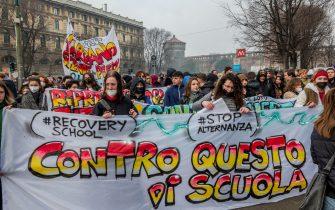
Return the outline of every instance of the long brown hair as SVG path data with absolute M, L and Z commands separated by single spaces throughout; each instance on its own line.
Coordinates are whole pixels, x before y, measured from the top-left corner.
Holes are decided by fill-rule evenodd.
M 191 90 L 192 82 L 195 80 L 199 83 L 196 77 L 192 77 L 192 79 L 191 77 L 186 87 L 185 92 L 185 97 L 190 98 L 191 94 Z
M 326 138 L 330 138 L 334 135 L 335 129 L 335 105 L 334 107 L 335 101 L 335 88 L 334 88 L 327 92 L 327 93 L 324 99 L 324 109 L 318 120 L 315 123 L 315 128 L 318 133 L 322 136 Z
M 231 73 L 228 74 L 222 77 L 221 78 L 218 82 L 215 89 L 214 94 L 214 100 L 217 100 L 224 96 L 223 85 L 227 80 L 233 81 L 232 82 L 234 87 L 233 88 L 234 101 L 236 106 L 236 107 L 240 108 L 243 107 L 244 102 L 243 99 L 243 89 L 242 84 L 238 77 Z
M 295 91 L 296 86 L 300 83 L 303 88 L 303 84 L 300 78 L 292 78 L 287 84 L 285 88 L 285 92 L 291 91 L 292 92 L 296 92 L 296 89 Z
M 0 87 L 4 89 L 5 93 L 5 97 L 4 100 L 6 104 L 7 105 L 11 105 L 15 102 L 12 92 L 11 92 L 3 81 L 0 81 Z

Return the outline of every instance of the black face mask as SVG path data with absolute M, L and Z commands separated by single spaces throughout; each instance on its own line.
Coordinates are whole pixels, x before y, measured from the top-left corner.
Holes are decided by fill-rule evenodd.
M 223 89 L 223 92 L 225 96 L 230 97 L 234 97 L 234 93 L 232 92 L 228 93 L 227 91 Z
M 140 94 L 144 93 L 144 87 L 140 87 L 142 88 L 137 88 L 135 89 L 135 93 Z
M 320 82 L 316 83 L 316 86 L 320 88 L 321 89 L 325 89 L 328 83 L 326 82 Z
M 86 78 L 85 81 L 87 83 L 92 83 L 92 79 L 90 78 Z

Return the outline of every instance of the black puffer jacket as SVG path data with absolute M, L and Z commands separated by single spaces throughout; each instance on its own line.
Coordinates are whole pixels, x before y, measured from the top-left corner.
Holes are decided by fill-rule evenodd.
M 329 160 L 335 152 L 335 135 L 331 138 L 329 139 L 325 138 L 318 134 L 318 132 L 314 129 L 312 134 L 311 137 L 311 152 L 312 158 L 314 163 L 318 165 L 319 170 L 322 170 L 326 165 Z M 326 195 L 334 199 L 335 199 L 335 164 L 334 164 L 328 178 L 328 183 L 327 188 Z
M 275 98 L 276 96 L 275 91 L 275 87 L 273 82 L 268 80 L 266 80 L 262 83 L 258 81 L 260 80 L 253 80 L 249 82 L 247 86 L 248 94 L 250 96 L 256 96 L 261 94 L 263 96 L 267 96 Z
M 103 97 L 102 99 L 103 99 L 107 102 L 111 109 L 112 110 L 107 110 L 105 106 L 100 102 L 97 103 L 93 109 L 91 115 L 99 116 L 103 116 L 103 114 L 107 111 L 109 111 L 115 114 L 116 115 L 129 115 L 130 110 L 133 109 L 137 112 L 137 111 L 130 99 L 124 96 L 123 95 L 120 101 L 111 102 L 107 97 Z

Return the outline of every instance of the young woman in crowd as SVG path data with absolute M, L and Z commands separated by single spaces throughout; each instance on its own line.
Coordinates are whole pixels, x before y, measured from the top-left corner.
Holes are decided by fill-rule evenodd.
M 215 107 L 214 106 L 213 101 L 215 101 L 221 98 L 223 99 L 223 100 L 226 104 L 229 110 L 232 112 L 238 111 L 242 113 L 247 113 L 251 111 L 248 108 L 244 106 L 245 104 L 244 103 L 242 89 L 242 85 L 238 77 L 233 74 L 228 74 L 224 76 L 219 80 L 213 93 L 209 93 L 197 102 L 193 104 L 192 109 L 196 111 L 198 111 L 204 108 L 211 110 Z
M 264 70 L 260 70 L 257 75 L 256 80 L 250 81 L 248 85 L 250 91 L 250 95 L 253 96 L 269 96 L 274 98 L 276 97 L 275 93 L 275 89 L 273 81 L 267 79 L 267 75 Z
M 95 106 L 92 112 L 92 115 L 101 116 L 106 119 L 113 117 L 115 115 L 129 115 L 135 118 L 137 115 L 137 111 L 130 99 L 124 96 L 122 92 L 122 80 L 120 75 L 116 71 L 112 71 L 107 74 L 104 81 L 104 91 L 101 99 Z
M 160 84 L 160 79 L 158 75 L 154 74 L 152 75 L 151 76 L 152 87 L 154 88 L 161 87 L 163 86 Z
M 82 85 L 82 89 L 95 91 L 99 91 L 101 87 L 98 85 L 95 79 L 93 74 L 91 73 L 85 73 L 83 76 Z
M 192 79 L 191 77 L 186 87 L 185 92 L 181 101 L 181 104 L 191 104 L 201 99 L 203 96 L 200 91 L 200 85 L 196 77 L 193 77 Z
M 285 89 L 284 99 L 288 99 L 295 98 L 299 95 L 299 93 L 303 91 L 303 84 L 300 78 L 292 78 L 288 83 Z
M 23 95 L 27 94 L 30 90 L 28 84 L 23 84 L 20 90 L 19 90 L 17 98 L 15 100 L 17 104 L 19 104 L 23 101 L 22 100 Z
M 47 110 L 45 109 L 47 108 L 43 107 L 43 89 L 41 85 L 40 81 L 38 77 L 30 77 L 28 80 L 28 84 L 29 90 L 26 94 L 22 95 L 21 103 L 17 105 L 19 106 L 18 107 L 23 109 L 42 110 Z
M 72 80 L 68 82 L 67 85 L 67 89 L 72 90 L 78 90 L 80 86 L 80 82 L 77 80 Z
M 146 89 L 146 83 L 139 77 L 135 77 L 132 82 L 132 83 L 130 87 L 130 92 L 129 99 L 148 104 L 151 104 L 151 102 L 150 98 L 145 95 Z
M 1 140 L 2 123 L 2 114 L 3 110 L 5 107 L 13 105 L 15 102 L 14 97 L 13 99 L 13 94 L 11 92 L 8 88 L 3 81 L 0 81 L 0 138 Z
M 276 97 L 274 98 L 281 99 L 282 99 L 284 94 L 284 81 L 283 77 L 277 76 L 275 78 L 274 85 L 275 89 L 275 93 Z
M 331 89 L 326 95 L 324 99 L 324 108 L 322 113 L 319 118 L 315 123 L 314 129 L 311 138 L 311 155 L 314 163 L 318 165 L 319 171 L 324 169 L 327 163 L 335 153 L 335 98 L 335 89 Z M 327 179 L 326 194 L 324 202 L 323 210 L 335 210 L 335 164 L 334 164 Z
M 59 86 L 60 89 L 67 89 L 67 83 L 73 80 L 72 76 L 68 75 L 64 76 L 63 78 L 59 78 L 59 79 L 61 82 L 61 84 Z M 56 82 L 57 84 L 57 81 Z
M 311 81 L 313 82 L 307 84 L 304 89 L 304 91 L 301 91 L 298 96 L 295 105 L 295 107 L 300 107 L 307 106 L 311 108 L 315 107 L 316 106 L 322 106 L 323 100 L 326 93 L 328 92 L 329 88 L 327 85 L 328 83 L 328 75 L 326 71 L 324 70 L 318 70 L 320 71 L 316 72 Z
M 242 91 L 244 98 L 251 97 L 250 92 L 248 89 L 248 79 L 244 74 L 241 74 L 237 75 L 240 81 L 241 81 L 242 87 Z
M 48 88 L 52 88 L 53 86 L 53 85 L 48 79 L 48 78 L 42 75 L 38 78 L 40 79 L 41 86 L 43 89 L 44 90 Z

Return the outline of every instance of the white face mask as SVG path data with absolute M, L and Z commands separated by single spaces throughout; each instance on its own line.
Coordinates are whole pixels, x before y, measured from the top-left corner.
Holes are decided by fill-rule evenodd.
M 111 97 L 117 95 L 117 90 L 106 90 L 106 94 Z
M 300 93 L 303 89 L 300 87 L 295 89 L 297 93 Z
M 41 86 L 44 87 L 46 86 L 46 83 L 45 82 L 41 82 Z
M 30 91 L 33 93 L 35 93 L 39 91 L 39 87 L 37 86 L 29 86 Z

